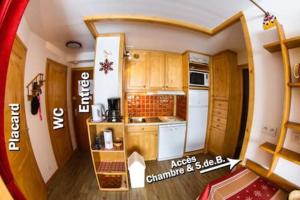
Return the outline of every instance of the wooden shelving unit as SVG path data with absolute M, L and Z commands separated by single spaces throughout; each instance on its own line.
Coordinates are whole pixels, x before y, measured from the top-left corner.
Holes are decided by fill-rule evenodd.
M 268 152 L 272 154 L 274 154 L 274 153 L 276 149 L 276 145 L 275 145 L 271 143 L 267 142 L 261 145 L 260 146 L 261 149 Z
M 293 130 L 299 133 L 300 133 L 300 123 L 290 122 L 290 121 L 285 124 L 286 128 L 292 129 Z
M 286 46 L 288 50 L 289 49 L 300 47 L 300 36 L 296 36 L 298 37 L 293 37 L 288 39 L 284 39 L 283 42 L 285 46 Z M 272 53 L 275 52 L 281 51 L 281 42 L 279 41 L 275 41 L 277 42 L 274 42 L 264 45 L 264 48 L 270 52 Z
M 282 25 L 276 22 L 276 27 L 279 37 L 279 41 L 264 45 L 264 48 L 270 52 L 276 52 L 280 51 L 282 55 L 283 64 L 284 70 L 284 102 L 283 111 L 280 130 L 279 137 L 278 141 L 276 145 L 271 143 L 267 142 L 259 146 L 261 149 L 273 155 L 273 157 L 271 165 L 267 172 L 267 176 L 272 176 L 275 168 L 278 162 L 278 159 L 281 158 L 287 160 L 296 164 L 300 165 L 300 153 L 295 152 L 288 149 L 288 147 L 283 147 L 286 138 L 287 130 L 291 129 L 296 132 L 300 132 L 300 123 L 294 122 L 289 121 L 289 118 L 291 106 L 291 98 L 292 88 L 300 88 L 300 83 L 291 83 L 291 71 L 290 66 L 289 53 L 288 49 L 300 47 L 300 36 L 287 39 L 285 37 L 284 31 Z
M 113 123 L 111 122 L 99 122 L 101 123 L 92 122 L 89 117 L 87 121 L 90 148 L 94 169 L 95 174 L 100 191 L 127 191 L 129 188 L 127 169 L 126 154 L 125 148 L 126 146 L 124 138 L 125 138 L 124 131 L 125 129 L 124 122 Z M 113 136 L 113 141 L 117 138 L 123 138 L 123 143 L 121 147 L 115 147 L 112 149 L 104 149 L 106 148 L 96 149 L 94 147 L 96 135 L 107 129 L 112 130 Z

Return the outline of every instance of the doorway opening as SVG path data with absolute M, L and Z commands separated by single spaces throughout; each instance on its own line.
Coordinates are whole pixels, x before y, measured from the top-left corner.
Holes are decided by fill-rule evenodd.
M 235 160 L 236 159 L 239 158 L 243 144 L 246 129 L 248 112 L 249 94 L 249 73 L 248 66 L 247 68 L 243 68 L 242 72 L 243 90 L 243 95 L 242 110 L 240 127 L 237 145 L 236 148 L 234 155 Z

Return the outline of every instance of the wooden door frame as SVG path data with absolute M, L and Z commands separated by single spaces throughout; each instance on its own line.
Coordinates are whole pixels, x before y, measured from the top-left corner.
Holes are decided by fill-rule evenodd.
M 72 124 L 74 128 L 74 132 L 77 146 L 76 150 L 80 149 L 78 147 L 78 141 L 77 130 L 75 128 L 75 124 L 74 126 L 75 120 L 75 116 L 73 112 L 73 107 L 74 109 L 73 104 L 72 97 L 73 97 L 72 93 L 73 81 L 73 71 L 81 71 L 90 70 L 94 70 L 94 66 L 86 66 L 81 67 L 75 67 L 71 68 L 71 79 L 70 83 L 71 89 L 70 87 L 71 91 L 71 104 L 72 112 L 71 110 L 72 116 L 73 124 Z M 94 71 L 93 74 L 94 76 Z
M 54 147 L 53 140 L 51 132 L 52 129 L 50 121 L 51 123 L 51 121 L 49 113 L 50 109 L 48 104 L 47 99 L 45 99 L 46 111 L 48 128 L 49 132 L 49 136 L 51 141 L 51 144 L 55 159 L 59 170 L 62 166 L 60 166 L 57 158 L 57 154 Z M 59 65 L 61 65 L 67 68 L 67 72 L 68 70 L 68 66 L 65 65 L 55 61 L 49 58 L 47 58 L 46 61 L 46 69 L 45 78 L 46 82 L 45 87 L 45 98 L 47 98 L 48 88 L 49 87 L 48 80 L 48 76 L 49 64 L 50 62 L 55 63 Z M 72 149 L 73 153 L 74 151 L 70 131 L 70 126 L 68 114 L 68 106 L 66 107 L 66 110 L 64 110 L 64 115 L 66 115 L 67 126 L 68 138 L 70 141 L 70 142 Z M 68 105 L 67 91 L 68 91 L 67 82 L 67 81 L 66 80 L 66 93 L 65 103 Z M 66 74 L 66 79 L 67 80 L 68 74 L 67 76 Z

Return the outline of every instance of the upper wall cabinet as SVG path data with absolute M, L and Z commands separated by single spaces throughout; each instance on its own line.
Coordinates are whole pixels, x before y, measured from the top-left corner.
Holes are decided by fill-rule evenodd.
M 183 73 L 182 60 L 182 56 L 177 54 L 166 54 L 166 71 L 165 82 L 165 86 L 167 89 L 168 90 L 182 90 L 183 84 Z
M 162 52 L 152 51 L 135 50 L 130 52 L 132 58 L 126 62 L 126 75 L 125 79 L 127 84 L 126 87 L 126 91 L 131 92 L 144 92 L 147 90 L 151 91 L 168 90 L 175 90 L 182 91 L 183 82 L 182 84 L 183 77 L 182 56 L 179 54 Z
M 163 88 L 164 88 L 165 82 L 165 55 L 162 53 L 154 52 L 150 52 L 149 55 L 149 65 L 148 69 L 149 75 L 149 89 L 154 90 L 159 90 Z
M 148 54 L 147 52 L 139 51 L 132 51 L 131 54 L 133 55 L 131 59 L 127 61 L 126 66 L 126 78 L 125 78 L 127 85 L 126 83 L 127 90 L 144 90 L 148 88 L 147 72 L 148 66 L 147 67 L 148 59 Z

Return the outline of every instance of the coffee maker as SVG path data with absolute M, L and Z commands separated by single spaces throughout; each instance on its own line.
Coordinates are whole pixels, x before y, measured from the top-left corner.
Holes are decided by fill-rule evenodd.
M 120 122 L 121 120 L 120 103 L 120 98 L 108 98 L 108 104 L 107 117 L 107 121 L 110 122 Z

